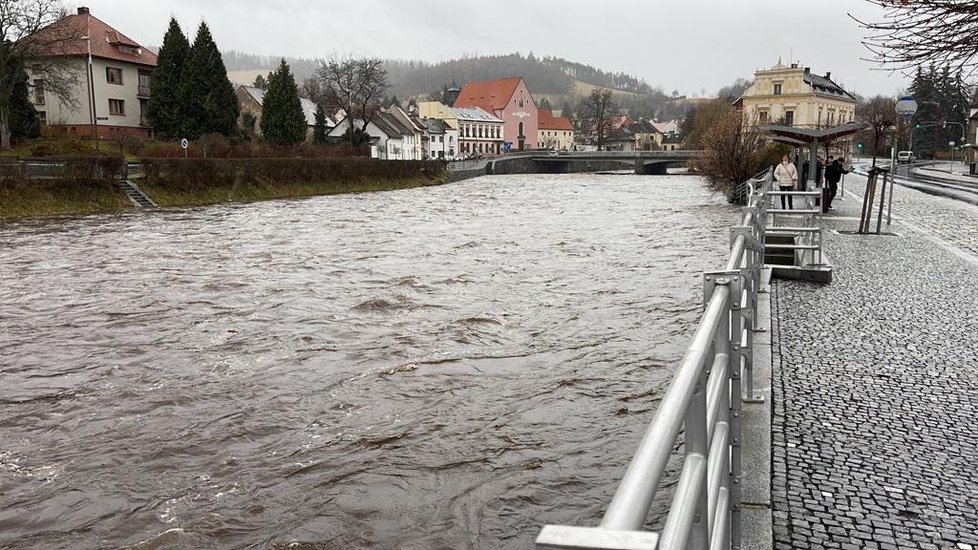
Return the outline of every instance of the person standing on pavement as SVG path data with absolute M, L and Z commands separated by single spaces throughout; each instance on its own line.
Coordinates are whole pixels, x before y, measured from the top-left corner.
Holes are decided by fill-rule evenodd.
M 786 154 L 782 156 L 782 162 L 775 168 L 774 177 L 780 190 L 784 192 L 795 190 L 797 183 L 797 170 L 793 164 L 791 164 L 789 156 Z M 787 204 L 788 209 L 793 209 L 792 196 L 787 194 Z M 785 209 L 786 199 L 786 195 L 781 195 L 781 208 Z
M 833 210 L 832 203 L 838 191 L 838 185 L 843 175 L 851 170 L 846 170 L 843 164 L 843 160 L 841 157 L 833 160 L 825 169 L 825 178 L 829 188 L 826 206 L 827 210 Z

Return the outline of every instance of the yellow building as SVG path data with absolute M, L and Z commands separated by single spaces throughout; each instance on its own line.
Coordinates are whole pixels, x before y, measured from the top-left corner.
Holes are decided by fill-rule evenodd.
M 780 61 L 769 69 L 761 69 L 755 72 L 754 83 L 746 90 L 737 103 L 738 109 L 743 111 L 745 120 L 759 125 L 778 124 L 811 128 L 828 128 L 854 121 L 857 100 L 831 79 L 831 72 L 823 76 L 812 73 L 808 67 L 802 67 L 795 63 L 785 67 Z

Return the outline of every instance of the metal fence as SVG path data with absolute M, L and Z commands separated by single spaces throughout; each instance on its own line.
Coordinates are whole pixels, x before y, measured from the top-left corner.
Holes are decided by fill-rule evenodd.
M 754 401 L 752 349 L 756 317 L 756 297 L 760 283 L 768 195 L 773 173 L 769 170 L 748 182 L 748 201 L 740 225 L 731 229 L 731 252 L 724 270 L 704 273 L 704 314 L 690 344 L 599 526 L 593 527 L 546 525 L 535 540 L 537 549 L 598 549 L 619 550 L 648 549 L 680 550 L 728 549 L 740 547 L 741 408 L 744 402 Z M 685 436 L 685 458 L 662 531 L 657 533 L 643 529 L 681 429 Z

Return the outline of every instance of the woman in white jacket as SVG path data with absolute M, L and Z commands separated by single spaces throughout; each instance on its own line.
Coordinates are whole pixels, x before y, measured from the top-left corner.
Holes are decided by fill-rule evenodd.
M 783 155 L 781 163 L 775 168 L 774 177 L 777 182 L 778 186 L 781 191 L 791 191 L 795 190 L 797 182 L 797 172 L 796 167 L 790 162 L 789 155 Z M 792 196 L 788 195 L 787 200 L 788 209 L 793 209 Z M 785 210 L 785 195 L 781 195 L 781 207 Z

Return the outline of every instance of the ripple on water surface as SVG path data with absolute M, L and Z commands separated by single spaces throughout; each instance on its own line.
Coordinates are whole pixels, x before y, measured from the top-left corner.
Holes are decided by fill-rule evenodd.
M 0 350 L 3 393 L 0 402 L 0 546 L 19 548 L 138 547 L 529 548 L 542 523 L 596 524 L 698 320 L 702 270 L 722 268 L 735 210 L 709 194 L 696 177 L 570 176 L 500 176 L 433 188 L 249 204 L 24 222 L 0 227 Z

